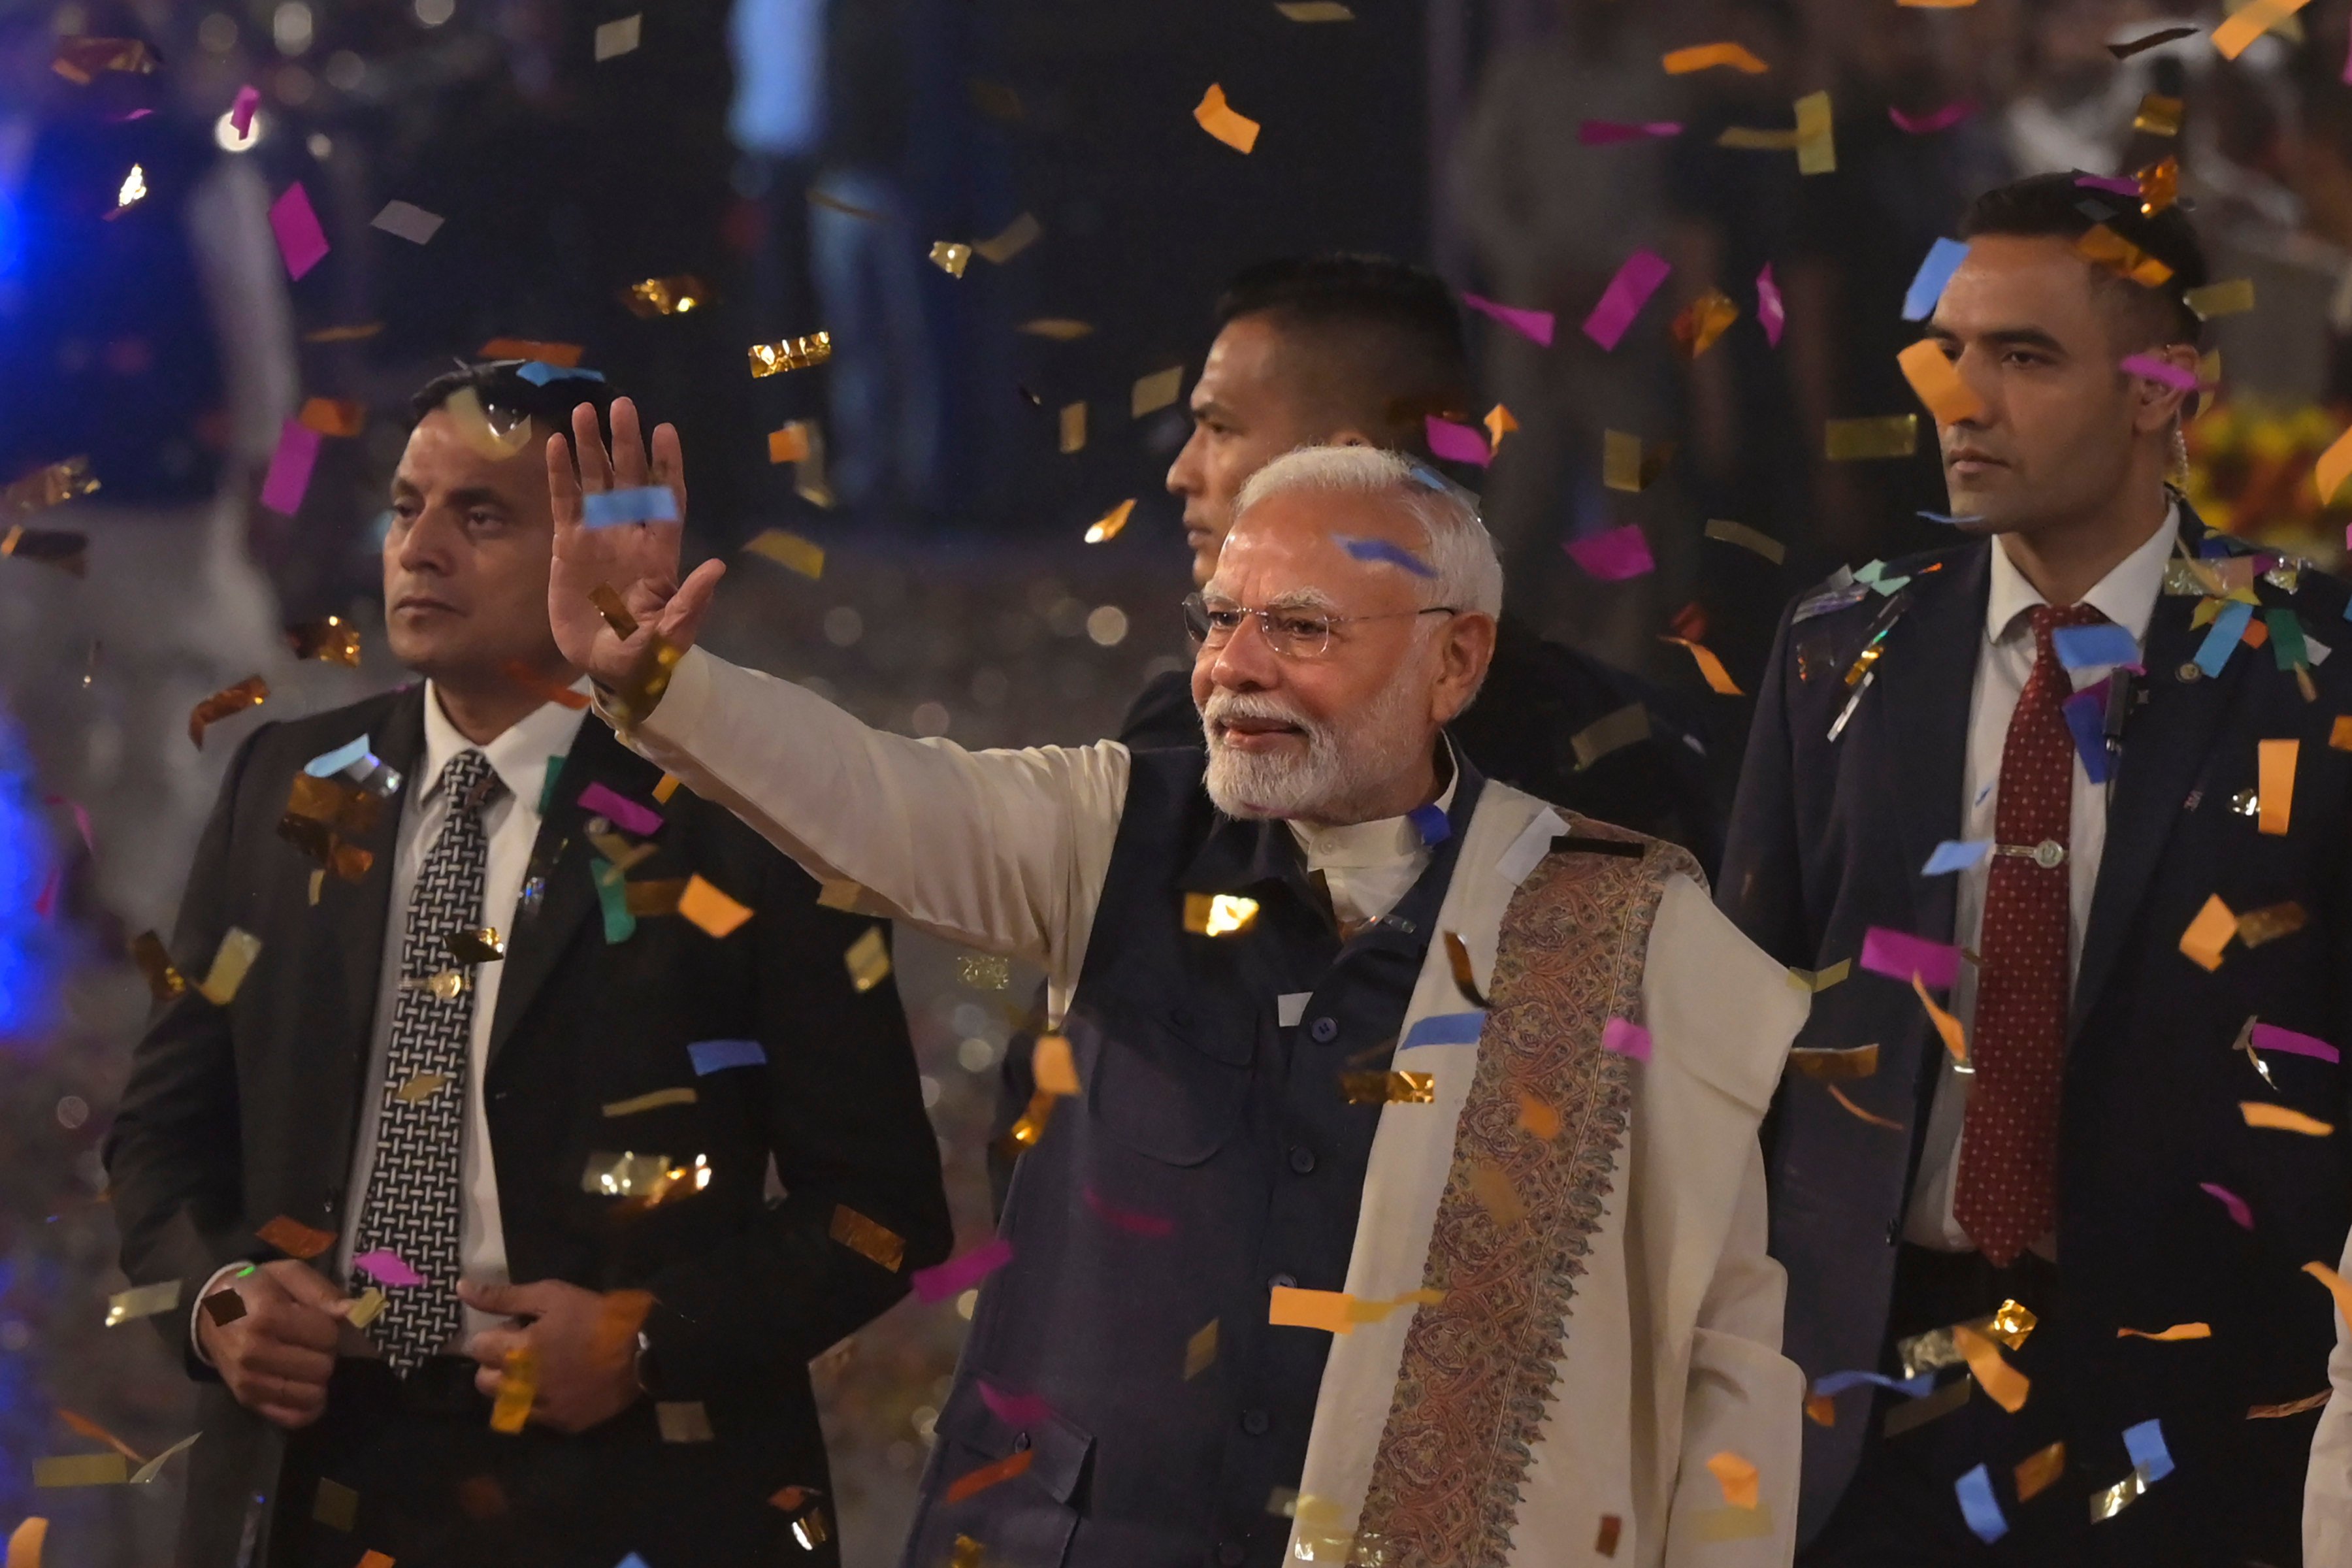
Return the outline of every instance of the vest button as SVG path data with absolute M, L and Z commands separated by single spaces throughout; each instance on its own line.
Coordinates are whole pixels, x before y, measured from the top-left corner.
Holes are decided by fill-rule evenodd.
M 1309 1035 L 1318 1043 L 1329 1043 L 1339 1035 L 1339 1025 L 1336 1019 L 1327 1015 L 1313 1020 L 1309 1026 Z
M 1290 1168 L 1296 1173 L 1303 1175 L 1314 1172 L 1318 1161 L 1313 1151 L 1302 1145 L 1295 1145 L 1289 1150 L 1287 1158 Z
M 1017 1433 L 1013 1443 L 1013 1448 L 1017 1452 L 1027 1451 L 1033 1447 L 1033 1440 L 1029 1432 L 1025 1429 Z
M 1227 1541 L 1219 1545 L 1216 1555 L 1218 1563 L 1224 1568 L 1238 1568 L 1245 1560 L 1246 1551 L 1238 1542 Z
M 1269 1415 L 1262 1409 L 1250 1409 L 1243 1413 L 1240 1419 L 1242 1429 L 1247 1434 L 1253 1436 L 1263 1436 L 1269 1430 L 1271 1423 Z
M 1276 1273 L 1268 1279 L 1269 1289 L 1292 1289 L 1297 1287 L 1297 1281 L 1294 1276 L 1287 1273 Z

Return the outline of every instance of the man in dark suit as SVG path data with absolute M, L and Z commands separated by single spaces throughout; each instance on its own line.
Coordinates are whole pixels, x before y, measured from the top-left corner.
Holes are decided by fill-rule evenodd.
M 1979 197 L 1963 228 L 1971 244 L 1927 325 L 1953 380 L 1928 374 L 1960 543 L 1809 593 L 1784 616 L 1753 730 L 1717 898 L 1757 942 L 1820 987 L 1769 1137 L 1773 1252 L 1790 1272 L 1785 1347 L 1815 1383 L 1798 1557 L 1802 1564 L 2296 1563 L 2303 1477 L 2335 1335 L 2330 1299 L 2301 1268 L 2340 1257 L 2347 1224 L 2341 1044 L 2352 1036 L 2346 960 L 2352 939 L 2352 763 L 2329 739 L 2351 696 L 2344 666 L 2321 663 L 2346 615 L 2342 584 L 2210 532 L 2167 482 L 2198 361 L 2199 321 L 2183 295 L 2206 279 L 2190 226 L 2062 174 L 2032 178 Z M 1949 1017 L 1921 1005 L 1948 984 Z M 1874 1390 L 1841 1372 L 1907 1382 Z
M 939 1166 L 878 925 L 817 907 L 815 885 L 727 812 L 677 791 L 583 714 L 586 685 L 556 652 L 544 612 L 552 537 L 541 441 L 582 397 L 610 403 L 602 384 L 507 363 L 446 374 L 420 393 L 383 550 L 388 642 L 425 684 L 254 733 L 238 752 L 197 855 L 173 948 L 194 984 L 164 1009 L 139 1047 L 107 1156 L 132 1280 L 182 1280 L 196 1310 L 160 1320 L 205 1388 L 181 1562 L 351 1566 L 365 1551 L 421 1565 L 542 1563 L 606 1568 L 633 1550 L 660 1563 L 769 1561 L 797 1542 L 830 1563 L 829 1479 L 804 1363 L 898 1299 L 908 1270 L 940 1260 L 950 1239 Z

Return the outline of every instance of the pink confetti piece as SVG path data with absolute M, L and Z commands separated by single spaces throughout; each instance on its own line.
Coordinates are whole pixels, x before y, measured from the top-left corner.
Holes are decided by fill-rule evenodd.
M 2252 1231 L 2254 1227 L 2254 1220 L 2250 1208 L 2243 1199 L 2227 1188 L 2214 1183 L 2200 1183 L 2200 1189 L 2222 1204 L 2233 1221 L 2245 1229 Z
M 1135 1235 L 1154 1238 L 1163 1238 L 1174 1233 L 1175 1222 L 1170 1219 L 1124 1208 L 1106 1200 L 1088 1184 L 1083 1190 L 1084 1200 L 1097 1216 L 1116 1227 Z
M 959 1295 L 1012 1260 L 1013 1249 L 1009 1241 L 1000 1236 L 963 1255 L 934 1267 L 919 1270 L 910 1277 L 914 1292 L 920 1300 L 935 1303 Z
M 230 123 L 236 136 L 242 141 L 251 135 L 254 118 L 260 103 L 260 92 L 255 86 L 248 84 L 240 87 L 236 96 L 230 114 Z
M 299 280 L 329 253 L 329 243 L 303 185 L 298 181 L 274 202 L 268 211 L 268 218 L 291 279 Z
M 982 1378 L 978 1384 L 983 1404 L 1006 1425 L 1020 1427 L 1044 1425 L 1054 1418 L 1054 1411 L 1046 1400 L 1035 1394 L 1013 1394 L 998 1389 Z
M 1502 305 L 1473 294 L 1465 293 L 1461 298 L 1465 306 L 1499 321 L 1542 346 L 1549 347 L 1553 341 L 1556 325 L 1555 312 Z
M 1957 977 L 1959 961 L 1958 948 L 1885 928 L 1872 927 L 1867 931 L 1861 958 L 1862 968 L 1907 984 L 1916 973 L 1924 984 L 1936 989 L 1950 988 Z
M 2093 188 L 2117 195 L 2137 198 L 2141 193 L 2137 181 L 2129 178 L 2084 175 L 2077 178 L 2074 183 L 2078 188 Z
M 1917 135 L 1930 134 L 1948 129 L 1975 114 L 1979 106 L 1972 100 L 1963 100 L 1916 117 L 1890 105 L 1888 111 L 1890 120 L 1900 129 L 1908 133 Z
M 1605 1025 L 1601 1042 L 1603 1050 L 1645 1063 L 1652 1058 L 1652 1033 L 1645 1027 L 1622 1018 L 1612 1017 Z
M 659 813 L 619 795 L 600 781 L 590 784 L 578 797 L 579 806 L 594 814 L 604 816 L 626 831 L 640 837 L 650 836 L 661 826 L 663 818 Z
M 1644 535 L 1638 524 L 1629 524 L 1564 542 L 1563 549 L 1587 574 L 1601 581 L 1621 581 L 1643 575 L 1654 570 L 1654 561 Z
M 52 917 L 61 886 L 62 867 L 52 867 L 35 901 L 34 908 L 37 917 L 45 921 Z
M 1587 146 L 1612 144 L 1648 138 L 1669 138 L 1681 134 L 1685 127 L 1679 122 L 1624 122 L 1587 119 L 1579 125 L 1579 142 Z
M 87 850 L 94 857 L 95 849 L 89 816 L 86 808 L 77 801 L 60 795 L 48 795 L 44 796 L 45 805 L 64 805 L 70 811 Z
M 1639 311 L 1672 270 L 1671 263 L 1647 248 L 1635 250 L 1624 262 L 1581 327 L 1585 333 L 1606 351 L 1613 351 Z
M 1779 347 L 1785 324 L 1785 310 L 1783 300 L 1773 275 L 1772 265 L 1768 262 L 1760 270 L 1756 281 L 1758 299 L 1758 317 L 1771 346 Z
M 2137 353 L 2124 358 L 2119 367 L 2125 374 L 2147 377 L 2183 392 L 2196 392 L 2199 384 L 2195 373 L 2144 353 Z
M 2333 1063 L 2340 1061 L 2341 1054 L 2337 1048 L 2315 1037 L 2273 1025 L 2257 1022 L 2252 1030 L 2251 1042 L 2255 1052 L 2268 1051 L 2305 1056 Z
M 261 505 L 290 518 L 296 514 L 306 493 L 323 440 L 320 433 L 291 418 L 284 423 L 260 495 Z
M 1459 423 L 1431 416 L 1425 418 L 1426 438 L 1433 456 L 1446 460 L 1466 462 L 1484 468 L 1491 462 L 1492 454 L 1485 439 L 1478 431 Z
M 394 1252 L 387 1248 L 381 1248 L 353 1256 L 352 1261 L 353 1268 L 363 1270 L 384 1286 L 394 1288 L 419 1286 L 425 1283 L 425 1278 L 407 1264 Z

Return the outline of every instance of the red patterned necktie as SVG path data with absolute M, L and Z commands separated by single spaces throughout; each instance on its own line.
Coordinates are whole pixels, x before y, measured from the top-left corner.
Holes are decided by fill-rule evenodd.
M 2061 1085 L 2070 991 L 2069 946 L 2070 871 L 2066 856 L 2018 854 L 2048 844 L 2069 846 L 2075 748 L 2061 706 L 2074 689 L 2053 649 L 2053 631 L 2103 621 L 2097 609 L 2080 604 L 2062 608 L 2042 605 L 2030 612 L 2037 658 L 2007 730 L 1999 780 L 1994 839 L 1982 921 L 1970 1059 L 1976 1071 L 1967 1104 L 1954 1216 L 1990 1261 L 2001 1268 L 2054 1226 Z

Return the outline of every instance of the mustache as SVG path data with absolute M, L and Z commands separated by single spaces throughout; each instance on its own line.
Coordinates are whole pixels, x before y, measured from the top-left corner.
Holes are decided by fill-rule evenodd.
M 1318 728 L 1311 721 L 1285 702 L 1267 694 L 1238 692 L 1220 689 L 1213 691 L 1201 711 L 1204 721 L 1212 725 L 1235 719 L 1267 720 L 1296 726 L 1311 733 Z

